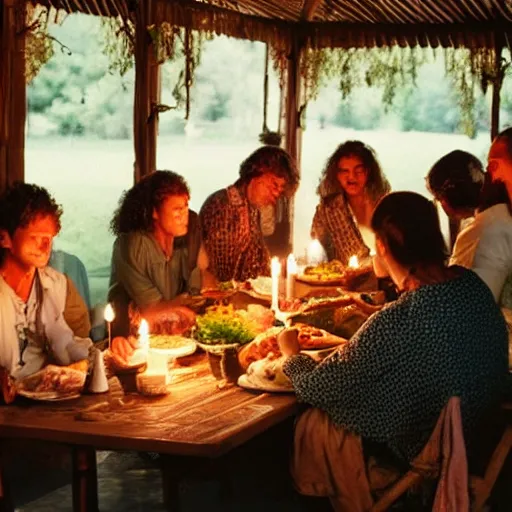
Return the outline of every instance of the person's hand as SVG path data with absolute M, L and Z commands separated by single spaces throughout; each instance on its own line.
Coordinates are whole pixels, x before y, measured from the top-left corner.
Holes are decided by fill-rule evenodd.
M 298 329 L 294 328 L 286 328 L 279 333 L 277 337 L 277 341 L 282 354 L 289 357 L 290 356 L 298 354 L 300 352 L 301 348 L 298 341 Z
M 110 350 L 116 361 L 126 364 L 130 358 L 133 354 L 137 346 L 137 342 L 136 338 L 132 337 L 127 338 L 119 336 L 111 340 L 111 345 Z

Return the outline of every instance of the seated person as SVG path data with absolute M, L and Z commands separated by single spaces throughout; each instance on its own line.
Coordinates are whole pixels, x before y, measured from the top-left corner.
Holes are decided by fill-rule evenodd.
M 281 195 L 293 193 L 299 181 L 298 173 L 292 159 L 283 149 L 273 146 L 263 146 L 251 154 L 240 166 L 239 178 L 233 185 L 214 193 L 207 198 L 200 211 L 201 230 L 209 263 L 209 270 L 219 282 L 231 280 L 243 281 L 262 275 L 270 275 L 270 256 L 265 243 L 260 223 L 260 213 L 259 208 L 274 205 Z
M 65 365 L 87 358 L 92 343 L 89 339 L 78 338 L 66 320 L 65 310 L 71 297 L 74 306 L 78 303 L 77 293 L 71 282 L 62 274 L 47 266 L 51 251 L 53 238 L 59 233 L 62 210 L 44 188 L 29 184 L 17 183 L 5 191 L 0 198 L 0 365 L 16 378 L 21 378 L 34 373 L 50 362 Z M 78 308 L 87 315 L 87 310 L 83 301 Z M 88 322 L 80 320 L 81 314 L 77 314 L 78 322 L 82 326 Z M 82 334 L 91 329 L 86 324 Z
M 348 141 L 339 145 L 326 163 L 317 192 L 321 199 L 314 216 L 310 236 L 319 240 L 326 252 L 328 260 L 336 259 L 346 265 L 352 255 L 356 255 L 361 259 L 367 257 L 375 248 L 374 238 L 370 228 L 371 215 L 376 204 L 382 196 L 389 192 L 390 186 L 378 162 L 373 149 L 359 141 Z
M 113 305 L 116 315 L 112 328 L 112 335 L 127 336 L 131 332 L 128 312 L 129 304 L 133 304 L 148 322 L 154 334 L 156 323 L 182 321 L 184 315 L 191 323 L 195 320 L 192 311 L 184 307 L 179 307 L 180 294 L 201 290 L 201 270 L 206 269 L 207 263 L 201 245 L 200 232 L 197 214 L 190 212 L 188 206 L 190 191 L 184 178 L 172 171 L 156 171 L 142 179 L 122 196 L 111 223 L 111 230 L 116 236 L 113 249 L 109 299 Z
M 376 258 L 403 293 L 398 299 L 370 317 L 349 342 L 320 363 L 299 352 L 298 342 L 293 337 L 279 338 L 281 351 L 290 358 L 284 363 L 283 371 L 291 380 L 299 400 L 312 406 L 298 422 L 297 432 L 310 432 L 295 442 L 294 477 L 299 490 L 329 497 L 337 506 L 336 510 L 370 510 L 372 503 L 363 455 L 363 444 L 367 450 L 370 442 L 384 443 L 402 462 L 410 462 L 417 456 L 429 438 L 441 411 L 451 396 L 460 396 L 464 437 L 468 440 L 478 420 L 500 399 L 507 377 L 507 327 L 488 287 L 471 271 L 458 266 L 446 267 L 447 254 L 435 206 L 421 195 L 410 192 L 396 192 L 388 195 L 379 202 L 372 216 L 371 225 L 376 237 Z M 350 476 L 349 485 L 342 479 L 318 481 L 316 474 L 329 474 L 333 466 Z
M 492 183 L 489 174 L 485 174 L 479 160 L 472 155 L 463 151 L 453 151 L 436 162 L 427 176 L 427 182 L 430 190 L 450 218 L 458 220 L 474 216 L 473 220 L 458 234 L 450 260 L 450 264 L 460 265 L 475 271 L 490 288 L 497 302 L 506 307 L 512 307 L 512 297 L 508 298 L 509 304 L 503 304 L 502 295 L 507 278 L 512 274 L 512 217 L 509 209 L 507 192 L 504 184 L 500 182 Z

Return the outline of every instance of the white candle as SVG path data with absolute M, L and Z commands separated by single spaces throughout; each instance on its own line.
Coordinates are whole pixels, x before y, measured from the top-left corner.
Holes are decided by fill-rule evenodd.
M 297 263 L 295 258 L 293 254 L 289 254 L 287 261 L 287 267 L 286 290 L 286 299 L 291 301 L 294 297 L 294 288 L 295 276 L 297 273 Z
M 313 239 L 309 245 L 307 251 L 307 261 L 308 265 L 317 265 L 321 263 L 325 258 L 325 253 L 323 248 L 318 239 Z
M 272 300 L 271 309 L 275 311 L 279 311 L 279 282 L 281 271 L 281 265 L 279 260 L 276 256 L 271 259 L 271 269 L 272 291 Z
M 359 267 L 359 263 L 357 255 L 354 255 L 349 258 L 348 267 L 354 269 Z
M 108 333 L 108 348 L 110 348 L 111 342 L 111 323 L 114 319 L 115 318 L 115 314 L 113 309 L 110 303 L 108 303 L 104 311 L 104 318 L 107 323 Z
M 139 337 L 138 341 L 139 343 L 139 347 L 145 351 L 146 352 L 148 352 L 149 348 L 149 326 L 146 320 L 142 319 L 140 323 L 139 329 L 138 331 Z

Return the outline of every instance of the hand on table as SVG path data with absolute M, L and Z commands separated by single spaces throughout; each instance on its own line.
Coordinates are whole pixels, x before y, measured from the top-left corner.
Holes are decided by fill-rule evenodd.
M 292 328 L 288 328 L 280 332 L 277 337 L 277 341 L 282 354 L 289 357 L 290 356 L 298 354 L 300 352 L 301 348 L 298 341 L 298 329 Z

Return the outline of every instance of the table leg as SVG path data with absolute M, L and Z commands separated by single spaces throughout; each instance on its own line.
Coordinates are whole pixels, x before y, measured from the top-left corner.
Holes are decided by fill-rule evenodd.
M 3 467 L 3 461 L 0 450 L 0 512 L 14 512 L 14 508 L 8 486 L 6 481 L 5 474 Z
M 172 458 L 162 454 L 161 460 L 162 464 L 161 468 L 162 476 L 162 483 L 163 501 L 166 512 L 179 512 L 181 506 L 180 501 L 180 494 L 179 489 L 180 477 Z
M 73 503 L 73 512 L 98 512 L 98 489 L 96 459 L 96 453 L 94 448 L 83 446 L 74 446 L 72 453 L 73 475 L 72 485 Z

